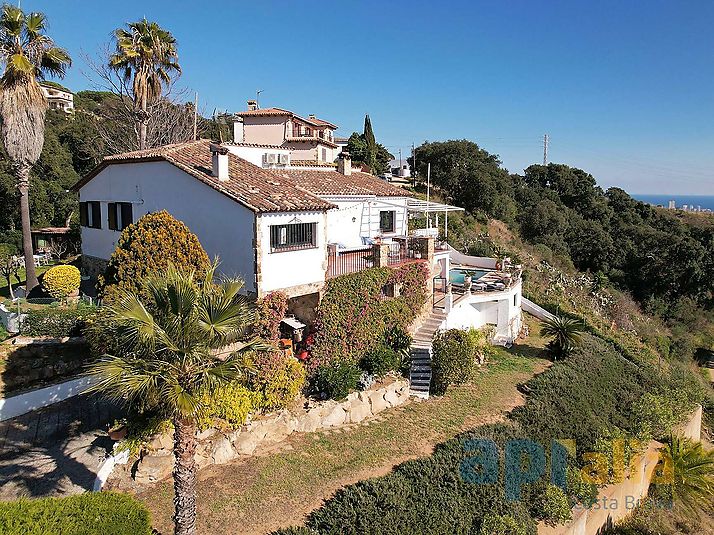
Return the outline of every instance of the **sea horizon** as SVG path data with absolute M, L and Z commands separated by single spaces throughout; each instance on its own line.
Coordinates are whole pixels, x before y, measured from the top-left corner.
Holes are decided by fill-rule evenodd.
M 667 208 L 669 201 L 674 200 L 677 208 L 682 208 L 683 205 L 699 207 L 702 209 L 709 209 L 714 211 L 714 195 L 683 195 L 651 194 L 632 194 L 632 198 L 655 205 L 661 205 Z

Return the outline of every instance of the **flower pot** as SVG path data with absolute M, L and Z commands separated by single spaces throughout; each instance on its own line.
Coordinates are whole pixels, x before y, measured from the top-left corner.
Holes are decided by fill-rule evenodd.
M 119 427 L 111 429 L 108 432 L 109 437 L 114 441 L 118 441 L 122 440 L 127 437 L 128 430 L 127 426 L 125 425 Z

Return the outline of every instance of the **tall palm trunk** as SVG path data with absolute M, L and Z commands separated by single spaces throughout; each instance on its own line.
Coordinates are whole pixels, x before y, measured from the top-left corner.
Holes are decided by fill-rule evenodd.
M 175 535 L 196 535 L 196 469 L 194 457 L 196 446 L 196 440 L 195 436 L 196 428 L 194 423 L 187 419 L 174 418 L 174 448 L 175 464 L 173 472 L 174 482 L 174 501 L 175 511 L 174 515 Z
M 22 236 L 26 275 L 26 285 L 27 293 L 38 285 L 38 281 L 35 268 L 32 241 L 29 202 L 29 193 L 30 165 L 24 162 L 17 165 L 16 171 L 18 182 L 18 188 L 20 196 L 20 208 L 22 227 Z
M 141 151 L 147 148 L 147 144 L 148 116 L 148 106 L 147 99 L 144 95 L 141 100 L 140 122 L 139 127 L 139 147 Z

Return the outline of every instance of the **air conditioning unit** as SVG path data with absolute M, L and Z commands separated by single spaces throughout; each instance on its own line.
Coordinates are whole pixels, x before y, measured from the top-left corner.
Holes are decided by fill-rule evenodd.
M 276 162 L 276 157 L 277 155 L 273 153 L 268 153 L 270 154 L 264 154 L 264 164 L 270 165 L 274 165 Z
M 284 165 L 288 165 L 289 163 L 289 155 L 287 154 L 278 154 L 278 163 Z

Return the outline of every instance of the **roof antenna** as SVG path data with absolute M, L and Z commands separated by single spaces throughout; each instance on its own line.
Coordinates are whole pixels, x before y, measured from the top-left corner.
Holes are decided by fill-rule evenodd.
M 259 97 L 263 90 L 256 90 L 256 109 L 260 109 L 259 102 Z

